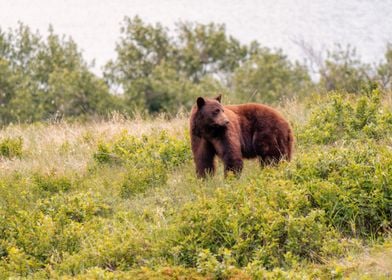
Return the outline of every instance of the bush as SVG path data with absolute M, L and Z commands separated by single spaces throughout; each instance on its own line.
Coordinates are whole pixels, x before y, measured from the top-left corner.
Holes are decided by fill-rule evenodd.
M 313 150 L 301 155 L 301 159 L 297 161 L 295 167 L 287 173 L 288 178 L 306 190 L 313 207 L 322 209 L 325 213 L 329 223 L 344 233 L 353 236 L 375 236 L 391 229 L 392 214 L 390 210 L 392 205 L 392 153 L 390 149 L 378 145 L 373 141 L 362 142 L 353 140 L 347 147 L 336 147 L 326 148 L 323 152 Z
M 138 17 L 130 18 L 126 17 L 121 28 L 121 35 L 116 48 L 117 58 L 107 63 L 103 74 L 111 87 L 115 88 L 119 86 L 123 89 L 125 100 L 130 108 L 138 110 L 145 110 L 150 113 L 165 112 L 176 114 L 181 106 L 190 109 L 198 95 L 203 95 L 207 92 L 214 92 L 226 88 L 221 81 L 230 76 L 246 57 L 248 52 L 248 47 L 240 44 L 238 40 L 226 34 L 225 25 L 216 24 L 178 23 L 176 29 L 171 32 L 165 27 L 160 24 L 147 24 Z
M 36 173 L 33 178 L 36 185 L 40 193 L 53 193 L 69 191 L 71 189 L 72 183 L 69 177 L 70 176 L 56 174 L 56 173 L 52 171 L 48 174 L 46 174 Z
M 371 66 L 363 63 L 357 55 L 356 49 L 349 45 L 344 48 L 340 45 L 337 45 L 335 49 L 327 52 L 327 56 L 325 60 L 322 64 L 319 70 L 320 79 L 319 84 L 321 88 L 327 90 L 327 91 L 338 90 L 354 93 L 360 93 L 362 88 L 374 79 L 371 74 L 372 70 Z
M 92 220 L 95 217 L 107 217 L 111 212 L 112 206 L 99 194 L 95 194 L 91 192 L 80 192 L 66 196 L 59 194 L 52 197 L 41 200 L 38 203 L 39 209 L 46 215 L 52 216 L 55 220 L 62 221 L 74 221 L 80 223 Z
M 162 130 L 162 131 L 148 135 L 143 135 L 139 138 L 132 135 L 128 135 L 126 130 L 109 143 L 104 143 L 102 142 L 98 144 L 98 150 L 94 155 L 94 159 L 101 164 L 105 163 L 142 166 L 152 159 L 154 159 L 160 162 L 167 168 L 176 167 L 191 159 L 189 139 L 179 139 L 174 136 L 169 135 L 166 131 Z
M 61 262 L 56 265 L 56 270 L 64 274 L 78 274 L 90 268 L 99 267 L 108 271 L 120 270 L 119 271 L 131 269 L 137 263 L 143 264 L 143 257 L 149 255 L 149 245 L 147 240 L 136 229 L 126 225 L 121 225 L 115 222 L 109 222 L 101 223 L 99 227 L 95 229 L 90 233 L 90 238 L 95 241 L 93 243 L 86 239 L 82 243 L 80 251 L 70 254 L 66 254 Z
M 273 52 L 266 48 L 261 49 L 233 73 L 233 80 L 234 90 L 237 95 L 235 99 L 239 102 L 254 102 L 275 103 L 279 102 L 282 98 L 304 97 L 311 87 L 312 83 L 306 68 L 298 63 L 291 63 L 281 51 Z
M 22 155 L 23 143 L 23 139 L 20 137 L 14 138 L 8 137 L 1 140 L 0 141 L 0 157 L 10 158 L 17 157 L 21 157 Z
M 125 132 L 120 135 L 111 143 L 102 143 L 98 144 L 98 150 L 94 155 L 95 161 L 100 164 L 116 164 L 125 167 L 127 173 L 121 185 L 120 195 L 124 198 L 127 198 L 134 194 L 142 192 L 152 187 L 162 186 L 166 184 L 168 170 L 179 166 L 185 162 L 189 161 L 191 157 L 189 143 L 189 139 L 178 139 L 174 136 L 170 136 L 165 130 L 148 136 L 146 134 L 139 138 L 129 135 Z
M 124 198 L 128 198 L 133 195 L 139 193 L 145 192 L 147 189 L 151 188 L 165 185 L 168 177 L 167 172 L 164 167 L 160 162 L 154 161 L 156 162 L 150 162 L 144 166 L 136 168 L 131 166 L 126 169 L 127 174 L 121 186 L 120 195 Z
M 34 207 L 24 209 L 10 205 L 10 207 L 1 209 L 2 216 L 0 220 L 1 238 L 0 246 L 2 254 L 2 258 L 0 262 L 0 271 L 5 270 L 10 276 L 27 276 L 38 270 L 43 268 L 50 263 L 55 264 L 62 261 L 65 256 L 76 253 L 80 251 L 85 238 L 98 230 L 101 225 L 100 220 L 111 215 L 111 206 L 100 195 L 89 192 L 81 193 L 65 196 L 61 193 L 56 194 L 49 198 L 40 199 L 36 200 Z M 7 200 L 16 200 L 17 194 L 13 198 L 9 194 Z
M 230 261 L 234 266 L 243 267 L 253 261 L 258 260 L 262 266 L 270 269 L 274 267 L 289 266 L 295 261 L 306 259 L 318 262 L 323 256 L 340 251 L 337 241 L 337 233 L 327 225 L 324 210 L 313 208 L 304 191 L 296 187 L 289 181 L 259 177 L 245 184 L 237 186 L 232 185 L 224 189 L 218 189 L 216 194 L 212 198 L 194 202 L 186 206 L 179 214 L 175 223 L 178 229 L 176 238 L 171 244 L 171 251 L 176 261 L 183 265 L 194 267 L 200 265 L 201 257 L 205 259 L 205 250 L 214 257 L 210 265 L 214 267 L 222 264 L 221 252 L 230 251 Z
M 375 89 L 362 96 L 354 98 L 337 93 L 332 93 L 326 100 L 313 110 L 309 122 L 298 132 L 298 140 L 305 143 L 310 143 L 327 144 L 332 143 L 338 140 L 345 140 L 362 138 L 379 139 L 391 134 L 392 130 L 392 113 L 383 108 L 381 101 L 381 92 L 377 89 Z

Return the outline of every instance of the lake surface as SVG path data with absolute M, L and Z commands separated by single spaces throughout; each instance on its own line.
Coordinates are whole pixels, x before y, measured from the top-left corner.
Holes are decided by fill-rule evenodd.
M 177 21 L 195 21 L 203 23 L 214 22 L 226 24 L 228 33 L 245 43 L 256 40 L 265 46 L 282 49 L 292 59 L 303 59 L 304 54 L 296 42 L 301 40 L 319 50 L 329 49 L 337 43 L 355 46 L 362 60 L 369 62 L 379 62 L 383 57 L 387 42 L 392 42 L 392 0 L 378 0 L 372 1 L 348 0 L 344 1 L 332 0 L 245 0 L 241 1 L 205 0 L 58 0 L 0 0 L 0 26 L 3 30 L 17 26 L 18 20 L 28 25 L 34 30 L 38 29 L 42 34 L 46 34 L 49 24 L 52 24 L 56 33 L 71 36 L 82 50 L 85 58 L 89 61 L 95 59 L 96 63 L 94 71 L 99 74 L 102 66 L 110 59 L 115 58 L 115 42 L 120 37 L 119 26 L 124 17 L 138 15 L 144 20 L 151 23 L 160 22 L 172 29 Z

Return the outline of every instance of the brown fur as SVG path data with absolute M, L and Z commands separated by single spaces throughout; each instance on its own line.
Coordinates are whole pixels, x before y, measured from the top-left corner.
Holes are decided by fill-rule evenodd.
M 280 113 L 271 107 L 261 104 L 251 103 L 240 105 L 233 105 L 223 106 L 220 102 L 220 96 L 214 99 L 198 97 L 197 103 L 192 110 L 190 120 L 190 131 L 192 151 L 196 167 L 196 172 L 199 177 L 204 177 L 208 174 L 212 175 L 215 171 L 214 159 L 216 155 L 224 162 L 225 175 L 229 171 L 239 174 L 243 167 L 243 158 L 259 158 L 262 165 L 276 163 L 283 159 L 291 161 L 294 137 L 290 125 Z

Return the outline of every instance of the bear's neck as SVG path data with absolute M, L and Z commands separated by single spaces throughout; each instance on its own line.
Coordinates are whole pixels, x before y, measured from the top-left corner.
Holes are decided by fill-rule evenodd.
M 227 127 L 223 126 L 208 126 L 204 128 L 204 132 L 203 135 L 207 138 L 212 139 L 216 138 L 220 138 L 224 136 L 226 136 L 225 135 L 227 131 Z

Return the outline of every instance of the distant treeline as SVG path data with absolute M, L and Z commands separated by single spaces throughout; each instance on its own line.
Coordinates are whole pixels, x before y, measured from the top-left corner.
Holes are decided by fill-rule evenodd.
M 219 92 L 224 93 L 231 102 L 247 102 L 251 101 L 275 103 L 284 98 L 303 98 L 315 91 L 341 90 L 354 93 L 359 93 L 370 85 L 377 83 L 382 90 L 392 90 L 392 45 L 387 45 L 384 61 L 373 65 L 362 63 L 352 47 L 337 47 L 324 55 L 315 51 L 304 43 L 300 43 L 307 58 L 303 63 L 290 61 L 281 50 L 273 50 L 261 46 L 256 40 L 247 45 L 227 34 L 224 25 L 181 22 L 176 25 L 176 29 L 169 32 L 167 28 L 158 23 L 154 25 L 145 23 L 138 17 L 124 19 L 121 29 L 121 35 L 116 46 L 117 57 L 107 62 L 103 69 L 102 78 L 95 75 L 72 39 L 56 35 L 50 26 L 47 38 L 43 38 L 38 32 L 32 32 L 29 27 L 20 23 L 16 29 L 6 31 L 0 30 L 0 125 L 21 122 L 29 122 L 65 118 L 86 118 L 105 115 L 114 111 L 130 114 L 137 112 L 156 113 L 163 112 L 174 114 L 182 108 L 189 109 L 198 95 L 213 95 Z M 311 74 L 319 77 L 317 82 L 311 79 Z

